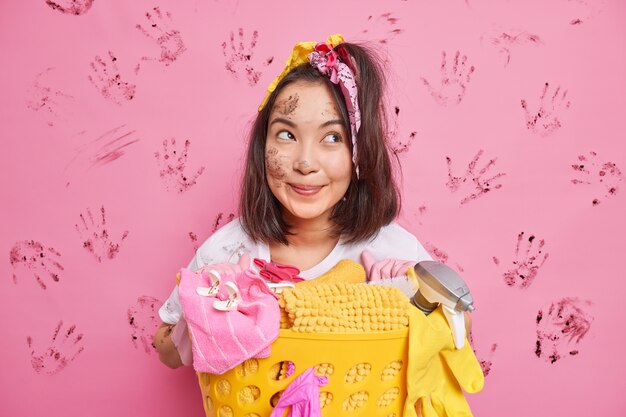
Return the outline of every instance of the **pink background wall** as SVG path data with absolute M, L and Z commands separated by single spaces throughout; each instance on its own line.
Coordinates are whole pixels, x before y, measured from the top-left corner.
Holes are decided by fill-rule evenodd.
M 487 372 L 485 391 L 470 398 L 476 416 L 625 415 L 626 399 L 622 392 L 626 363 L 623 358 L 624 232 L 626 153 L 623 111 L 626 107 L 626 4 L 620 0 L 429 1 L 339 1 L 322 3 L 295 1 L 130 1 L 77 0 L 75 14 L 68 13 L 71 0 L 32 0 L 0 4 L 1 79 L 1 180 L 0 300 L 4 313 L 0 352 L 0 415 L 22 416 L 203 415 L 199 390 L 190 369 L 171 371 L 160 364 L 150 345 L 156 309 L 172 288 L 176 270 L 188 262 L 195 248 L 234 212 L 246 131 L 268 84 L 279 72 L 295 41 L 320 40 L 337 31 L 351 40 L 372 40 L 389 56 L 391 126 L 404 175 L 402 224 L 417 235 L 435 256 L 463 273 L 476 299 L 473 345 Z M 455 52 L 459 51 L 459 65 L 453 69 Z

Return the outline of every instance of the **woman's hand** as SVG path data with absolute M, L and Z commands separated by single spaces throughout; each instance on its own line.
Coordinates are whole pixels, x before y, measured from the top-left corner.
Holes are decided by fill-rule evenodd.
M 366 275 L 369 282 L 379 281 L 386 278 L 393 278 L 407 275 L 407 271 L 414 266 L 415 262 L 411 261 L 395 259 L 385 259 L 380 261 L 376 261 L 375 256 L 365 249 L 361 254 L 361 261 L 365 269 Z
M 167 323 L 162 323 L 159 327 L 154 337 L 154 344 L 159 355 L 159 358 L 161 362 L 170 368 L 174 369 L 183 365 L 181 358 L 171 337 L 171 332 L 175 325 Z

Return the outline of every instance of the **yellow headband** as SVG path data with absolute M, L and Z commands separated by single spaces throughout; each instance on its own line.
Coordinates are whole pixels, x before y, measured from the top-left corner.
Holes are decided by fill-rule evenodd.
M 259 107 L 258 111 L 262 110 L 270 96 L 280 81 L 294 68 L 303 63 L 309 63 L 308 55 L 316 49 L 314 49 L 318 42 L 311 41 L 309 42 L 301 42 L 296 44 L 293 49 L 291 55 L 287 60 L 286 65 L 282 73 L 274 79 L 272 83 L 268 87 L 268 92 Z M 345 42 L 344 38 L 339 34 L 333 34 L 328 37 L 327 44 L 334 48 L 341 43 Z

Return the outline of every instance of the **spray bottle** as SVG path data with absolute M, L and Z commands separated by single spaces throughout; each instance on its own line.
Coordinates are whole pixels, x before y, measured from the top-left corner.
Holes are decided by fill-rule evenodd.
M 419 289 L 410 301 L 427 316 L 441 304 L 443 312 L 452 331 L 454 342 L 457 349 L 463 348 L 466 335 L 464 311 L 474 311 L 473 300 L 468 287 L 460 276 L 452 269 L 446 265 L 435 261 L 421 261 L 413 267 L 419 283 Z

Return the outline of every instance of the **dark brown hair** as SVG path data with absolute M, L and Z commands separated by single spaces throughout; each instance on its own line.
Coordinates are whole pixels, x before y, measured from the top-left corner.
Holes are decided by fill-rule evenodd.
M 333 233 L 350 243 L 366 240 L 376 235 L 380 228 L 390 223 L 398 214 L 400 207 L 400 198 L 393 176 L 388 147 L 385 140 L 387 127 L 383 98 L 384 79 L 380 65 L 374 53 L 362 45 L 343 43 L 334 48 L 342 55 L 349 55 L 351 61 L 347 63 L 355 74 L 361 118 L 361 125 L 357 135 L 358 153 L 356 163 L 359 169 L 359 179 L 354 168 L 351 181 L 344 198 L 336 204 L 331 213 L 331 219 L 335 225 Z M 272 193 L 266 180 L 265 149 L 269 119 L 277 97 L 284 87 L 296 81 L 323 83 L 329 87 L 342 117 L 346 131 L 351 131 L 344 97 L 338 85 L 334 84 L 308 62 L 293 69 L 279 83 L 256 118 L 251 130 L 242 185 L 239 210 L 242 227 L 252 240 L 268 243 L 274 242 L 288 244 L 289 226 L 283 218 L 281 205 Z

